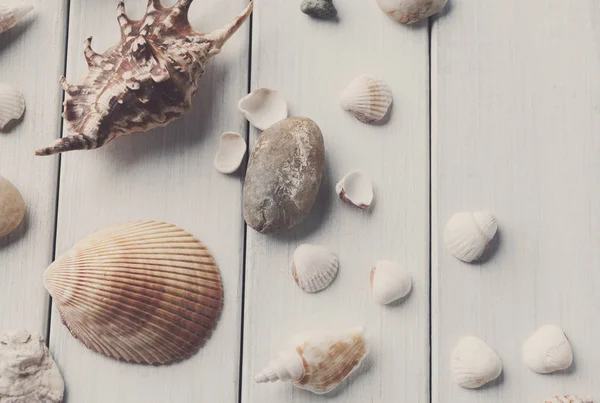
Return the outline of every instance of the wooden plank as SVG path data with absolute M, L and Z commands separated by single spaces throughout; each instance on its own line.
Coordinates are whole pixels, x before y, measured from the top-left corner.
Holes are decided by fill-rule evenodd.
M 596 347 L 600 323 L 593 311 L 600 301 L 595 288 L 599 281 L 600 243 L 599 138 L 598 96 L 600 60 L 598 54 L 600 12 L 595 1 L 555 2 L 542 0 L 489 2 L 466 0 L 453 3 L 450 12 L 436 23 L 432 39 L 433 161 L 434 214 L 433 303 L 433 402 L 534 402 L 559 393 L 591 394 L 600 397 L 600 385 L 597 381 L 600 353 Z M 466 265 L 453 258 L 442 246 L 442 235 L 445 224 L 454 212 L 487 209 L 496 213 L 500 227 L 500 240 L 496 252 L 481 265 Z M 463 390 L 452 382 L 449 363 L 452 347 L 466 334 L 483 338 L 497 351 L 504 363 L 504 379 L 480 391 Z M 532 373 L 521 361 L 521 349 L 524 342 L 540 325 L 556 324 L 564 329 L 575 349 L 575 367 L 566 373 L 545 376 Z
M 404 27 L 392 21 L 373 2 L 335 1 L 339 12 L 339 22 L 313 20 L 300 12 L 298 2 L 263 0 L 256 7 L 253 27 L 252 88 L 269 87 L 279 90 L 289 100 L 291 114 L 310 117 L 320 125 L 325 138 L 327 166 L 320 194 L 309 218 L 297 228 L 276 236 L 264 236 L 248 228 L 246 271 L 242 402 L 317 402 L 326 399 L 286 384 L 254 384 L 253 378 L 294 333 L 313 329 L 365 325 L 372 344 L 370 358 L 348 384 L 326 397 L 330 402 L 428 402 L 429 348 L 428 339 L 429 239 L 428 31 L 426 22 L 414 27 Z M 365 73 L 381 77 L 390 85 L 396 99 L 390 121 L 382 126 L 364 125 L 340 108 L 338 96 L 354 77 Z M 340 275 L 329 289 L 314 295 L 305 294 L 295 284 L 290 273 L 290 259 L 296 247 L 303 243 L 324 244 L 340 257 Z M 377 306 L 369 296 L 369 272 L 375 261 L 385 258 L 397 260 L 413 273 L 414 293 L 403 303 L 388 307 Z M 338 200 L 334 190 L 335 182 L 353 169 L 362 169 L 374 179 L 376 200 L 371 211 L 362 212 Z
M 55 307 L 52 314 L 51 349 L 65 377 L 69 402 L 231 402 L 237 398 L 238 390 L 241 313 L 241 280 L 244 230 L 241 215 L 241 179 L 237 176 L 227 177 L 215 171 L 213 163 L 221 132 L 229 131 L 245 133 L 246 123 L 236 107 L 236 101 L 246 93 L 248 80 L 247 72 L 249 41 L 249 23 L 237 33 L 207 69 L 191 114 L 162 129 L 117 140 L 98 151 L 67 153 L 62 158 L 57 249 L 58 253 L 64 252 L 81 238 L 106 225 L 136 219 L 154 219 L 173 223 L 196 235 L 212 252 L 223 276 L 225 295 L 224 309 L 215 332 L 198 354 L 180 363 L 159 367 L 134 365 L 116 361 L 87 350 L 81 343 L 73 338 L 62 324 Z M 115 12 L 116 2 L 79 0 L 71 2 L 67 73 L 70 82 L 77 82 L 86 69 L 82 51 L 83 40 L 93 34 L 96 49 L 102 51 L 117 42 L 119 34 Z M 216 29 L 229 22 L 247 6 L 247 0 L 228 1 L 202 0 L 193 4 L 189 14 L 193 26 L 204 31 Z M 133 19 L 142 17 L 146 0 L 135 0 L 126 4 Z
M 23 328 L 46 335 L 49 299 L 42 285 L 42 272 L 52 259 L 54 237 L 57 172 L 57 160 L 40 160 L 32 154 L 39 144 L 52 140 L 60 131 L 60 116 L 62 93 L 57 78 L 63 73 L 66 38 L 66 5 L 64 0 L 36 0 L 30 2 L 36 9 L 22 23 L 6 33 L 0 34 L 0 82 L 9 83 L 17 87 L 23 94 L 26 101 L 26 111 L 22 120 L 8 125 L 0 134 L 0 174 L 9 180 L 22 192 L 27 208 L 25 221 L 16 231 L 0 240 L 0 329 L 12 329 Z

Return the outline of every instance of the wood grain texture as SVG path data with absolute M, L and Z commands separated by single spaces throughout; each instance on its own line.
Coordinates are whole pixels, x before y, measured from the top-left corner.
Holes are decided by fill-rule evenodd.
M 267 237 L 248 228 L 246 271 L 242 402 L 388 402 L 393 401 L 428 402 L 429 368 L 428 340 L 429 234 L 428 35 L 426 22 L 410 28 L 391 21 L 372 1 L 338 0 L 339 22 L 314 20 L 300 12 L 298 1 L 260 0 L 256 6 L 253 25 L 252 88 L 267 87 L 279 90 L 289 101 L 291 115 L 311 117 L 322 128 L 326 149 L 326 168 L 320 194 L 308 219 L 293 230 Z M 340 328 L 364 324 L 371 343 L 371 356 L 344 386 L 326 396 L 317 396 L 288 384 L 254 384 L 253 378 L 295 332 L 323 328 Z M 389 122 L 380 126 L 362 124 L 339 106 L 339 95 L 355 76 L 366 73 L 381 77 L 390 85 L 396 99 Z M 306 294 L 296 286 L 290 273 L 290 259 L 296 247 L 303 243 L 323 244 L 340 257 L 340 275 L 328 290 L 313 295 Z M 376 261 L 385 258 L 397 260 L 413 273 L 414 283 L 413 295 L 402 303 L 386 307 L 377 306 L 369 296 L 369 271 Z M 363 212 L 340 201 L 334 191 L 335 184 L 344 174 L 360 168 L 371 176 L 375 184 L 375 202 L 370 211 Z M 252 140 L 259 134 L 253 129 Z
M 234 402 L 238 394 L 241 312 L 241 286 L 243 246 L 243 221 L 241 217 L 241 180 L 239 176 L 224 176 L 213 168 L 213 159 L 218 147 L 220 133 L 227 131 L 245 132 L 246 122 L 236 108 L 237 100 L 246 93 L 248 78 L 249 23 L 239 31 L 207 68 L 191 114 L 162 129 L 118 139 L 100 150 L 69 153 L 62 156 L 57 243 L 57 254 L 66 251 L 79 239 L 104 226 L 135 219 L 150 219 L 166 221 L 178 225 L 199 238 L 213 254 L 223 278 L 225 298 L 223 311 L 215 332 L 198 354 L 180 363 L 159 367 L 133 365 L 113 360 L 87 350 L 80 342 L 74 339 L 62 324 L 55 307 L 52 312 L 51 335 L 51 350 L 65 377 L 68 402 Z M 77 0 L 71 2 L 67 74 L 70 82 L 77 82 L 86 69 L 82 51 L 84 38 L 93 34 L 95 50 L 102 51 L 117 42 L 119 35 L 115 9 L 116 1 Z M 244 0 L 229 1 L 204 0 L 193 3 L 189 19 L 198 30 L 209 31 L 229 23 L 248 3 Z M 127 7 L 132 18 L 141 18 L 146 0 L 129 0 Z
M 0 34 L 0 82 L 10 83 L 22 92 L 26 101 L 26 112 L 21 120 L 8 124 L 0 134 L 0 174 L 12 182 L 23 195 L 27 209 L 24 223 L 11 234 L 0 240 L 0 329 L 14 329 L 23 328 L 45 335 L 47 327 L 48 297 L 42 285 L 42 272 L 52 259 L 55 219 L 55 208 L 58 164 L 56 160 L 41 160 L 34 157 L 33 152 L 38 144 L 52 140 L 60 131 L 60 108 L 62 93 L 57 78 L 63 72 L 65 46 L 66 2 L 62 0 L 38 0 L 30 2 L 36 9 L 24 21 L 10 31 Z
M 557 2 L 544 0 L 488 2 L 462 0 L 453 2 L 448 13 L 436 22 L 432 37 L 433 171 L 433 235 L 435 249 L 433 260 L 433 402 L 535 402 L 549 396 L 566 393 L 600 395 L 600 384 L 596 381 L 600 368 L 600 352 L 597 347 L 600 319 L 593 312 L 600 303 L 598 292 L 600 255 L 600 190 L 599 88 L 600 12 L 595 1 Z M 499 241 L 490 257 L 481 264 L 467 265 L 455 259 L 441 246 L 444 225 L 454 212 L 485 209 L 496 213 L 500 228 Z M 463 390 L 453 383 L 450 373 L 450 353 L 455 344 L 466 334 L 481 337 L 495 349 L 504 362 L 504 375 L 499 381 L 479 391 Z M 555 324 L 563 328 L 574 347 L 575 363 L 572 369 L 562 374 L 540 375 L 533 373 L 521 362 L 521 349 L 524 342 L 540 325 Z

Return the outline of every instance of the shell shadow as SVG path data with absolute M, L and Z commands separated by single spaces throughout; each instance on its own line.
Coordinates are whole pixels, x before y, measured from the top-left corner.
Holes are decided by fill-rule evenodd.
M 9 234 L 4 237 L 0 237 L 0 250 L 9 247 L 9 246 L 18 242 L 25 237 L 30 225 L 28 216 L 27 211 L 23 220 L 19 226 L 13 231 Z
M 476 265 L 481 265 L 486 263 L 491 260 L 492 257 L 496 255 L 501 248 L 501 242 L 502 234 L 499 228 L 496 233 L 496 234 L 487 248 L 481 258 L 474 262 L 472 262 Z
M 27 31 L 34 21 L 34 18 L 26 16 L 24 20 L 20 21 L 17 25 L 8 31 L 0 34 L 0 54 L 20 37 Z
M 14 132 L 16 127 L 20 125 L 23 121 L 27 112 L 27 108 L 25 110 L 21 117 L 17 119 L 13 119 L 6 124 L 3 129 L 0 130 L 0 134 L 5 135 L 12 134 L 12 132 Z

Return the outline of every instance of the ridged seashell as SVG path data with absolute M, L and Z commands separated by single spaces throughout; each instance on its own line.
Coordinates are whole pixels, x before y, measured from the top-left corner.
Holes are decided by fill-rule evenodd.
M 372 269 L 370 273 L 370 282 L 373 299 L 379 304 L 384 305 L 389 304 L 408 295 L 412 287 L 412 280 L 410 274 L 401 267 L 397 263 L 389 261 L 379 261 Z
M 292 274 L 297 285 L 306 292 L 311 293 L 320 291 L 328 287 L 334 280 L 337 274 L 339 265 L 337 257 L 332 253 L 323 247 L 306 244 L 298 246 L 293 255 Z
M 243 97 L 238 104 L 238 108 L 252 125 L 262 131 L 265 130 L 274 124 L 288 117 L 288 109 L 286 100 L 276 91 L 268 88 L 260 88 Z
M 439 12 L 446 5 L 448 0 L 377 0 L 379 7 L 391 18 L 403 24 L 411 24 L 431 16 Z
M 27 14 L 34 8 L 30 5 L 10 6 L 4 5 L 0 5 L 0 33 L 6 32 L 18 24 L 23 18 Z
M 352 372 L 358 368 L 368 353 L 368 347 L 363 328 L 359 327 L 341 331 L 319 331 L 303 334 L 292 338 L 289 343 L 289 348 L 280 352 L 277 357 L 263 370 L 254 378 L 257 383 L 284 381 L 291 381 L 297 387 L 319 394 L 328 393 L 341 384 Z
M 562 396 L 557 396 L 543 400 L 539 403 L 593 403 L 593 399 L 589 396 L 569 395 Z
M 542 374 L 546 374 L 566 369 L 570 367 L 573 361 L 573 353 L 571 345 L 563 332 L 559 327 L 551 325 L 547 325 L 540 328 L 524 343 L 522 353 L 525 364 L 533 371 Z
M 65 101 L 63 117 L 69 130 L 73 134 L 58 140 L 48 147 L 37 150 L 35 155 L 49 155 L 69 151 L 97 148 L 122 135 L 145 131 L 166 125 L 191 110 L 193 97 L 197 91 L 200 79 L 210 58 L 218 54 L 226 41 L 236 32 L 252 11 L 252 1 L 245 11 L 227 26 L 208 34 L 197 32 L 188 23 L 188 10 L 193 0 L 180 0 L 172 7 L 164 7 L 159 0 L 149 0 L 145 16 L 140 21 L 132 21 L 127 17 L 123 0 L 117 7 L 118 22 L 121 28 L 121 42 L 103 54 L 95 53 L 91 47 L 91 37 L 86 40 L 84 53 L 90 70 L 80 85 L 70 85 L 61 77 L 61 86 L 71 98 Z
M 316 18 L 331 19 L 337 17 L 337 11 L 334 5 L 332 0 L 303 0 L 301 4 L 301 11 L 306 14 Z
M 214 166 L 220 173 L 230 174 L 238 170 L 244 158 L 247 148 L 246 142 L 239 133 L 227 132 L 220 137 L 220 147 L 214 159 Z
M 0 237 L 7 235 L 17 228 L 23 220 L 25 213 L 25 204 L 21 194 L 15 186 L 6 179 L 0 176 Z
M 13 120 L 21 118 L 25 110 L 25 100 L 21 92 L 11 85 L 7 84 L 0 84 L 0 131 L 4 128 L 6 124 Z
M 44 273 L 44 283 L 58 309 L 63 322 L 74 336 L 92 350 L 110 357 L 143 364 L 163 364 L 189 357 L 196 352 L 213 331 L 221 311 L 223 294 L 220 273 L 208 250 L 193 236 L 171 224 L 149 221 L 140 221 L 116 225 L 105 228 L 80 241 L 68 252 L 55 261 Z
M 498 225 L 495 217 L 492 213 L 478 211 L 473 213 L 463 212 L 455 214 L 448 222 L 445 229 L 444 240 L 446 248 L 457 258 L 466 262 L 472 262 L 481 258 L 493 239 L 498 229 Z
M 373 199 L 373 185 L 371 180 L 364 172 L 356 170 L 348 174 L 336 184 L 336 192 L 343 201 L 364 210 L 369 208 Z
M 341 95 L 341 105 L 343 109 L 349 111 L 360 121 L 366 123 L 372 123 L 380 121 L 386 116 L 393 99 L 391 89 L 381 80 L 367 75 L 363 75 L 354 79 Z
M 453 351 L 451 365 L 455 382 L 462 387 L 471 389 L 480 387 L 487 383 L 496 379 L 502 373 L 502 364 L 500 359 L 490 346 L 483 341 L 475 337 L 466 337 L 460 341 Z

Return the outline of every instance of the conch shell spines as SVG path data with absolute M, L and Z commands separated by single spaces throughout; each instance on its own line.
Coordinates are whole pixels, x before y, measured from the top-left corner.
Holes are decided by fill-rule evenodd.
M 130 20 L 126 14 L 124 2 L 120 0 L 117 9 L 117 17 L 121 31 L 121 39 L 118 45 L 101 54 L 91 49 L 91 38 L 86 39 L 84 54 L 90 70 L 80 85 L 69 84 L 64 77 L 59 81 L 70 98 L 65 101 L 63 115 L 69 131 L 73 134 L 58 140 L 48 147 L 37 150 L 35 155 L 50 155 L 73 150 L 95 149 L 122 135 L 145 131 L 166 125 L 189 111 L 201 77 L 208 60 L 219 53 L 223 45 L 240 27 L 252 12 L 253 2 L 229 25 L 208 34 L 197 32 L 191 27 L 188 18 L 188 10 L 193 0 L 179 0 L 173 7 L 164 7 L 159 0 L 149 0 L 145 16 L 139 21 Z

